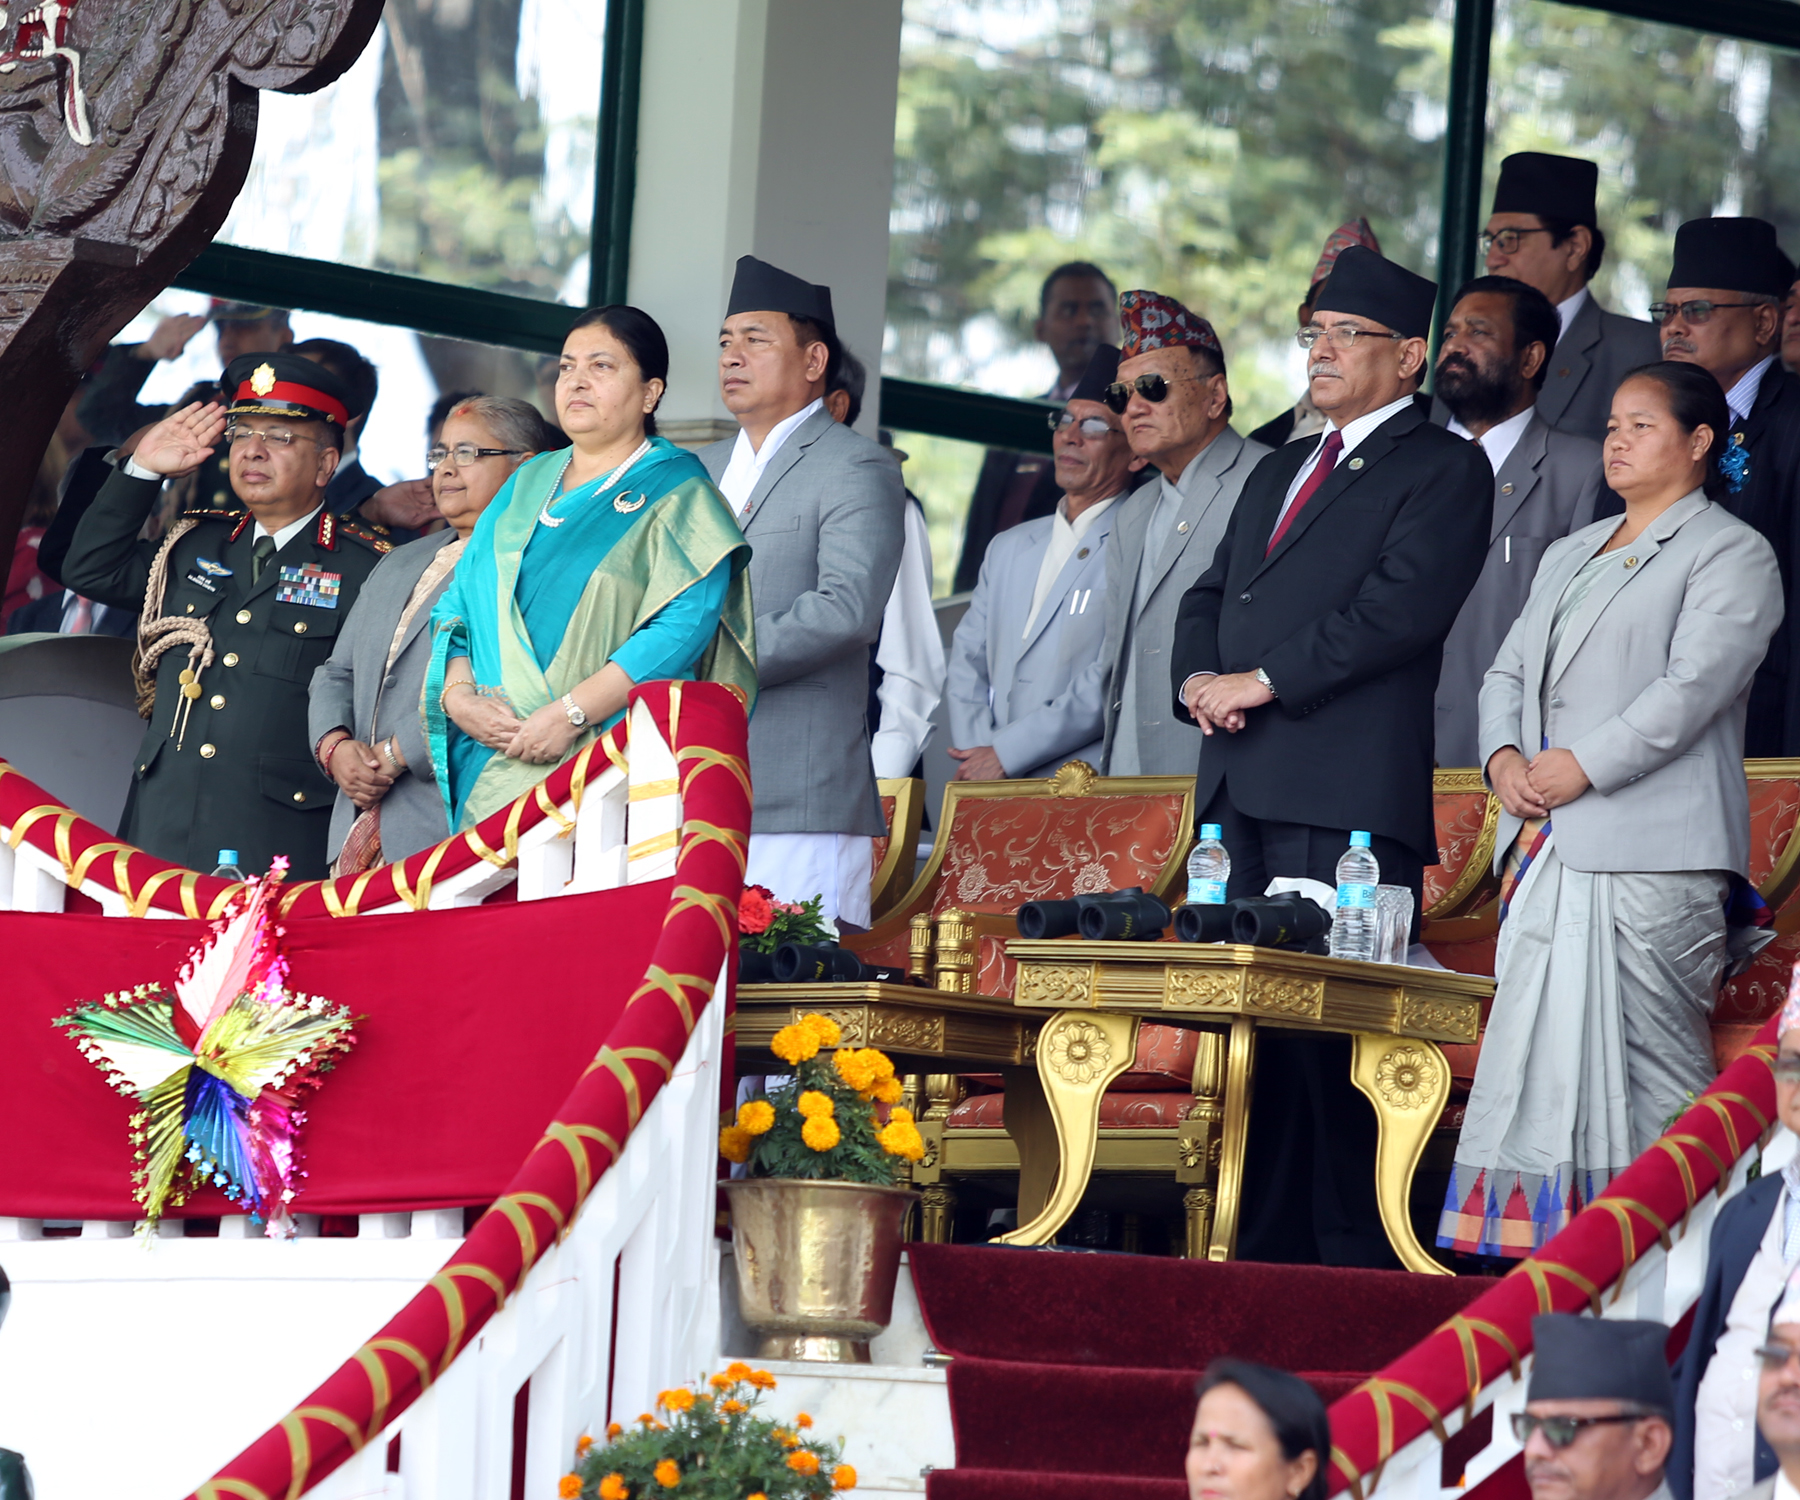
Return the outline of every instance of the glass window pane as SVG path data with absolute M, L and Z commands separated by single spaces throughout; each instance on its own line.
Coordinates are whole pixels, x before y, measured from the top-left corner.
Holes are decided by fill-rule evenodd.
M 1215 322 L 1227 352 L 1240 432 L 1290 406 L 1302 388 L 1303 358 L 1293 345 L 1294 314 L 1327 234 L 1345 219 L 1367 215 L 1388 255 L 1428 274 L 1434 267 L 1441 190 L 1451 7 L 1447 0 L 1208 0 L 904 0 L 885 372 L 1019 395 L 1044 393 L 1058 372 L 1033 330 L 1041 279 L 1070 258 L 1098 262 L 1122 288 L 1151 287 L 1176 296 Z
M 1638 319 L 1665 289 L 1675 228 L 1696 217 L 1750 215 L 1770 220 L 1790 250 L 1800 241 L 1800 167 L 1795 144 L 1800 136 L 1800 54 L 1685 29 L 1539 0 L 1499 0 L 1491 58 L 1485 210 L 1501 158 L 1512 152 L 1534 149 L 1599 161 L 1599 217 L 1608 248 L 1592 289 L 1605 307 Z
M 934 598 L 944 598 L 952 592 L 952 581 L 961 549 L 964 518 L 985 451 L 980 445 L 916 432 L 895 430 L 893 436 L 894 447 L 906 455 L 902 468 L 908 490 L 920 500 L 925 513 L 931 545 Z
M 380 390 L 358 444 L 358 458 L 367 472 L 384 483 L 425 476 L 426 416 L 442 392 L 465 391 L 530 399 L 554 421 L 553 382 L 541 388 L 536 381 L 546 356 L 418 334 L 406 329 L 297 310 L 289 318 L 296 341 L 326 337 L 351 345 L 376 365 Z M 220 364 L 211 328 L 193 338 L 179 357 L 153 365 L 137 398 L 146 405 L 173 402 L 198 382 L 219 380 Z M 208 299 L 197 294 L 171 290 L 166 292 L 119 335 L 118 344 L 140 343 L 164 316 L 205 311 Z
M 381 26 L 360 60 L 330 88 L 308 96 L 262 95 L 256 152 L 248 182 L 219 238 L 230 243 L 580 305 L 586 301 L 604 6 L 568 0 L 389 0 Z

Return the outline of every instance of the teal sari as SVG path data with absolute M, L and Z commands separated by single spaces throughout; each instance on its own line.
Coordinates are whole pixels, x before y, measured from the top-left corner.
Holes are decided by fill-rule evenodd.
M 670 675 L 719 681 L 736 686 L 752 704 L 757 683 L 747 569 L 750 550 L 730 511 L 694 455 L 661 438 L 652 438 L 650 451 L 613 484 L 602 489 L 600 480 L 557 494 L 570 457 L 566 450 L 543 454 L 520 466 L 479 519 L 451 583 L 432 611 L 433 651 L 421 707 L 451 829 L 470 826 L 543 780 L 554 768 L 510 759 L 463 733 L 441 708 L 445 666 L 454 657 L 467 655 L 479 690 L 501 699 L 521 721 L 599 671 L 630 638 L 690 591 L 710 601 L 718 592 L 706 584 L 722 564 L 730 571 L 722 603 L 709 608 L 710 638 L 696 662 Z M 568 760 L 621 715 L 586 728 L 569 747 Z M 547 506 L 555 526 L 539 521 Z

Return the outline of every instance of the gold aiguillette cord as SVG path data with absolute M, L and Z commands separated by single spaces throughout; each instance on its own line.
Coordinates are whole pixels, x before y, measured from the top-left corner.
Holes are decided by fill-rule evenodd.
M 178 678 L 182 701 L 177 705 L 169 736 L 176 739 L 178 754 L 182 748 L 193 704 L 201 695 L 198 667 L 203 648 L 196 646 L 190 650 L 189 665 L 181 671 Z

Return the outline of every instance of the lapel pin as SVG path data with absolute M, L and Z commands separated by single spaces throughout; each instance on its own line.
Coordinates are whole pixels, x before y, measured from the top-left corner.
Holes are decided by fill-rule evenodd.
M 1189 529 L 1189 523 L 1183 521 L 1178 523 L 1177 528 L 1177 532 L 1184 535 Z
M 1635 567 L 1638 560 L 1635 556 L 1629 556 L 1624 560 L 1624 564 L 1627 569 Z
M 1364 459 L 1358 455 L 1350 459 L 1347 466 L 1353 471 L 1359 471 L 1364 465 Z
M 1077 553 L 1078 559 L 1086 559 L 1089 555 L 1089 548 L 1083 546 Z
M 1514 483 L 1508 482 L 1501 486 L 1501 493 L 1508 496 L 1514 492 Z

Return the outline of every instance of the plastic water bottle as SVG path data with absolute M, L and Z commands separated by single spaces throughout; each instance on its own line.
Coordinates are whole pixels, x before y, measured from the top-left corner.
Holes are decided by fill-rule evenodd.
M 238 851 L 231 849 L 220 849 L 218 853 L 218 866 L 211 872 L 213 877 L 238 882 L 245 881 L 246 877 L 238 865 L 239 855 Z
M 1226 893 L 1230 872 L 1230 856 L 1222 841 L 1222 825 L 1209 823 L 1201 825 L 1200 838 L 1188 856 L 1187 865 L 1188 886 L 1187 901 L 1189 905 L 1223 905 L 1227 899 Z
M 1371 850 L 1371 835 L 1365 831 L 1352 831 L 1349 847 L 1336 866 L 1337 893 L 1329 950 L 1332 957 L 1372 962 L 1376 956 L 1378 933 L 1377 890 L 1380 879 L 1379 865 Z

